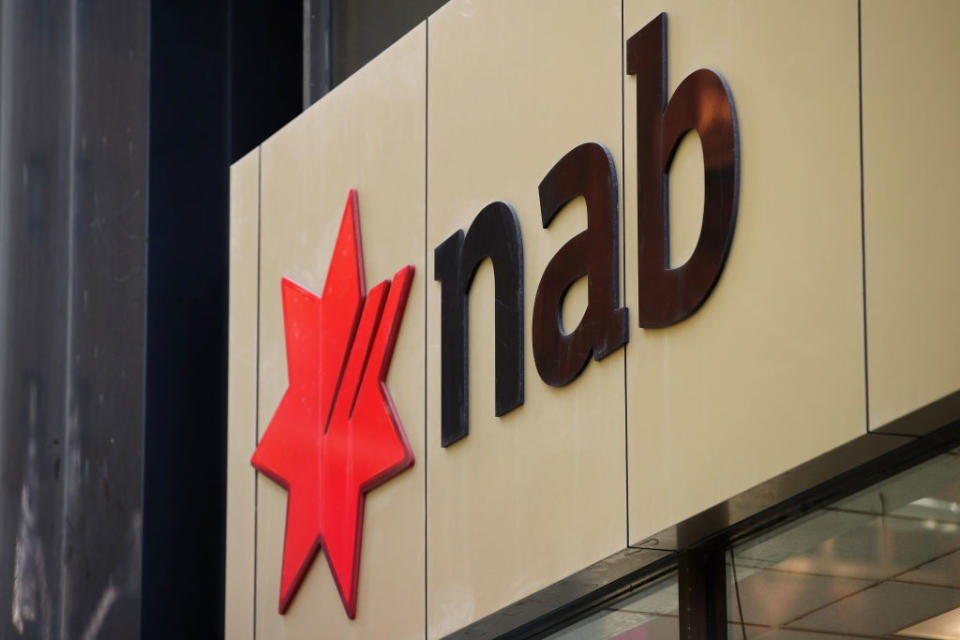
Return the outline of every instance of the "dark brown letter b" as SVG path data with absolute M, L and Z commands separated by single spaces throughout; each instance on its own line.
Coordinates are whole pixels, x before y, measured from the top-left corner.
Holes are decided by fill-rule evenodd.
M 637 94 L 636 106 L 638 197 L 638 280 L 639 294 L 636 312 L 641 328 L 667 327 L 689 317 L 707 298 L 720 276 L 732 241 L 737 209 L 739 164 L 736 116 L 731 94 L 722 77 L 712 70 L 700 69 L 685 77 L 667 104 L 667 57 L 666 14 L 661 14 L 627 41 L 627 73 L 636 76 Z M 667 176 L 677 145 L 689 130 L 697 131 L 702 144 L 705 176 L 703 224 L 694 252 L 686 263 L 673 269 L 669 264 L 669 245 Z

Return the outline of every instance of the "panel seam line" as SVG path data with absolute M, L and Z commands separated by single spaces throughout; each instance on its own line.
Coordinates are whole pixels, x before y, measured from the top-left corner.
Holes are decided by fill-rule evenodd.
M 620 253 L 621 257 L 621 282 L 623 302 L 625 307 L 627 293 L 626 278 L 627 201 L 626 196 L 625 107 L 625 66 L 624 59 L 625 27 L 624 0 L 621 0 L 621 13 L 620 17 L 621 35 L 621 65 L 619 82 L 621 89 L 621 193 L 620 204 L 622 212 L 621 237 Z M 624 345 L 623 364 L 624 424 L 625 500 L 626 542 L 626 548 L 630 546 L 630 508 L 629 487 L 629 424 L 628 401 L 628 363 L 627 358 L 629 343 Z
M 866 432 L 870 434 L 870 399 L 868 347 L 868 328 L 866 262 L 864 165 L 863 95 L 863 78 L 862 25 L 861 0 L 857 2 L 858 59 L 858 102 L 859 136 L 860 208 L 861 254 L 861 272 L 863 327 L 864 376 L 865 428 Z
M 261 356 L 260 343 L 261 299 L 261 278 L 262 212 L 262 144 L 257 149 L 258 169 L 258 186 L 257 203 L 258 207 L 257 228 L 257 291 L 256 358 L 255 409 L 255 433 L 254 450 L 258 446 L 259 438 L 259 412 L 260 390 L 260 360 Z M 253 618 L 253 638 L 256 640 L 257 634 L 257 578 L 258 568 L 257 564 L 258 552 L 258 506 L 259 472 L 254 470 L 255 487 L 254 528 L 254 551 Z
M 428 177 L 429 163 L 428 159 L 429 147 L 428 141 L 429 131 L 429 16 L 425 21 L 425 57 L 424 78 L 425 82 L 424 105 L 424 264 L 424 273 L 422 277 L 424 284 L 424 400 L 424 411 L 423 415 L 424 427 L 423 447 L 424 451 L 424 639 L 428 639 L 428 601 L 429 597 L 428 582 L 428 453 L 429 449 L 428 426 L 428 320 L 429 313 L 427 289 L 429 281 L 428 244 Z

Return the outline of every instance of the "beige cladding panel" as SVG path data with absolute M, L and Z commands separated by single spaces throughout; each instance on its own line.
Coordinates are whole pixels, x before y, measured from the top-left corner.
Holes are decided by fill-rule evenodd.
M 564 154 L 583 142 L 596 141 L 607 146 L 621 167 L 621 29 L 619 0 L 586 3 L 579 0 L 495 1 L 453 0 L 429 19 L 428 176 L 427 248 L 431 251 L 457 229 L 466 230 L 477 213 L 490 201 L 503 200 L 514 207 L 521 223 L 524 251 L 525 404 L 500 418 L 494 417 L 494 376 L 493 270 L 486 261 L 479 270 L 470 295 L 469 328 L 469 436 L 447 448 L 440 448 L 440 283 L 428 283 L 428 637 L 435 638 L 451 632 L 626 546 L 626 509 L 624 452 L 623 349 L 589 366 L 569 387 L 551 388 L 540 380 L 533 360 L 530 331 L 534 298 L 544 267 L 561 246 L 586 226 L 586 210 L 581 198 L 562 211 L 549 229 L 543 230 L 537 189 L 540 181 Z M 565 326 L 573 326 L 585 306 L 586 288 L 581 282 L 568 297 Z
M 867 320 L 871 427 L 877 427 L 960 388 L 960 252 L 957 248 L 960 226 L 960 182 L 957 177 L 960 138 L 960 3 L 951 0 L 913 2 L 865 0 L 862 7 L 864 202 Z
M 424 621 L 424 333 L 426 289 L 431 285 L 424 262 L 424 235 L 426 28 L 420 25 L 262 145 L 262 239 L 259 430 L 261 437 L 287 386 L 286 360 L 280 282 L 285 276 L 318 293 L 322 290 L 349 189 L 357 188 L 367 289 L 392 276 L 403 266 L 413 264 L 415 273 L 386 382 L 415 456 L 415 465 L 366 495 L 356 620 L 347 618 L 326 559 L 318 554 L 285 616 L 277 613 L 287 493 L 264 475 L 258 478 L 256 619 L 257 637 L 278 640 L 300 638 L 422 638 Z
M 865 432 L 865 402 L 859 182 L 857 10 L 856 0 L 793 2 L 742 0 L 699 2 L 625 0 L 624 33 L 627 39 L 663 11 L 668 12 L 668 87 L 671 94 L 686 75 L 703 66 L 719 71 L 727 80 L 738 112 L 741 167 L 738 218 L 732 248 L 720 281 L 707 301 L 691 318 L 666 329 L 644 330 L 632 324 L 627 359 L 630 542 L 635 542 Z M 698 139 L 694 134 L 683 141 L 671 173 L 673 252 L 689 256 L 700 225 L 704 186 Z M 631 308 L 637 299 L 636 82 L 625 76 L 625 169 L 626 301 Z
M 248 462 L 256 440 L 257 286 L 258 278 L 259 164 L 259 147 L 235 163 L 230 170 L 229 373 L 228 380 L 227 505 L 225 608 L 224 637 L 239 640 L 253 640 L 251 609 L 254 603 L 254 564 L 255 472 Z

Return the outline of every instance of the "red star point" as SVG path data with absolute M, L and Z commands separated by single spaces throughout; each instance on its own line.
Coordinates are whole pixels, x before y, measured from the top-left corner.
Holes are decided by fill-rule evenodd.
M 289 385 L 251 460 L 250 464 L 288 490 L 288 498 L 279 605 L 280 614 L 286 612 L 317 552 L 323 549 L 348 616 L 355 617 L 365 494 L 412 465 L 415 460 L 385 382 L 414 271 L 412 264 L 400 269 L 391 281 L 380 282 L 366 297 L 356 190 L 350 191 L 321 297 L 285 278 L 281 282 Z

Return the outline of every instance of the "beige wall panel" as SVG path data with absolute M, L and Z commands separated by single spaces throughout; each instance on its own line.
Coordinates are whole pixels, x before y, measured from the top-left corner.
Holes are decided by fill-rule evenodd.
M 865 402 L 859 182 L 857 9 L 856 0 L 795 2 L 759 0 L 700 2 L 625 0 L 624 34 L 627 39 L 663 11 L 668 12 L 668 85 L 671 95 L 685 76 L 701 66 L 718 70 L 729 83 L 738 114 L 741 150 L 741 178 L 737 228 L 726 268 L 710 299 L 690 318 L 667 329 L 641 330 L 633 317 L 627 359 L 630 542 L 635 542 L 865 432 Z M 672 174 L 674 251 L 689 256 L 702 217 L 703 177 L 696 137 L 685 141 Z M 625 169 L 626 299 L 631 308 L 637 299 L 635 80 L 625 75 Z
M 864 197 L 867 312 L 871 427 L 877 427 L 960 388 L 960 255 L 955 241 L 960 235 L 960 183 L 957 179 L 960 143 L 960 4 L 953 0 L 913 2 L 865 0 L 862 7 Z
M 525 256 L 525 404 L 502 418 L 494 417 L 493 271 L 489 261 L 482 265 L 470 295 L 470 436 L 445 449 L 440 448 L 440 283 L 428 284 L 428 623 L 428 637 L 438 637 L 455 630 L 626 546 L 623 374 L 623 350 L 588 366 L 583 374 L 566 388 L 550 388 L 539 379 L 533 359 L 530 330 L 534 297 L 543 269 L 556 250 L 586 226 L 586 211 L 581 198 L 560 214 L 548 231 L 542 229 L 537 184 L 564 154 L 582 142 L 597 141 L 607 146 L 621 167 L 620 0 L 585 3 L 579 0 L 487 1 L 453 0 L 429 19 L 428 240 L 432 281 L 433 249 L 457 229 L 465 230 L 484 205 L 500 199 L 513 205 L 521 222 Z M 576 286 L 566 317 L 578 316 L 585 307 L 586 287 Z
M 249 464 L 250 455 L 256 442 L 257 307 L 258 285 L 259 162 L 260 156 L 258 147 L 235 163 L 230 170 L 229 369 L 228 377 L 227 504 L 226 557 L 225 637 L 240 640 L 253 640 L 254 566 L 255 471 Z
M 425 288 L 428 282 L 424 259 L 424 232 L 426 29 L 422 24 L 262 145 L 262 239 L 260 426 L 261 436 L 287 387 L 280 281 L 286 276 L 319 293 L 322 289 L 349 188 L 358 190 L 367 289 L 390 277 L 404 265 L 413 264 L 416 269 L 387 381 L 416 459 L 414 466 L 366 495 L 356 620 L 347 619 L 325 557 L 318 555 L 285 616 L 277 614 L 287 492 L 265 477 L 259 477 L 257 571 L 257 637 L 278 640 L 298 638 L 422 638 L 424 622 L 424 355 Z

